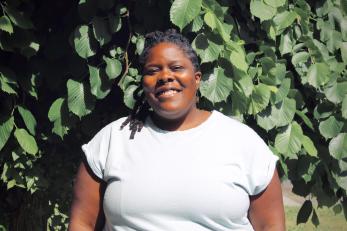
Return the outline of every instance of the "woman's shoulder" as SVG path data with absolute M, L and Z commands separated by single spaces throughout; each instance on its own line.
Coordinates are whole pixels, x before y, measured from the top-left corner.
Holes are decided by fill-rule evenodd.
M 97 136 L 101 136 L 108 135 L 115 132 L 121 132 L 121 127 L 123 123 L 124 123 L 127 118 L 128 117 L 121 117 L 105 125 L 99 130 L 98 131 L 95 135 L 95 137 Z
M 246 124 L 233 117 L 228 116 L 218 111 L 213 111 L 214 119 L 215 124 L 221 129 L 223 130 L 234 131 L 249 133 L 251 132 L 252 133 L 255 131 Z

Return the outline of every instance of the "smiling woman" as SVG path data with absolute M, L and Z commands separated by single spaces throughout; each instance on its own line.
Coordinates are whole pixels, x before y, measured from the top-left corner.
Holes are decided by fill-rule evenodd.
M 144 50 L 140 60 L 143 66 L 142 86 L 144 94 L 138 101 L 132 113 L 126 118 L 122 118 L 104 127 L 89 143 L 82 146 L 87 160 L 82 163 L 76 180 L 69 230 L 143 230 L 160 231 L 255 230 L 284 230 L 284 216 L 281 190 L 276 168 L 277 157 L 273 155 L 261 138 L 247 126 L 216 111 L 211 112 L 199 109 L 196 105 L 196 97 L 201 77 L 197 56 L 186 38 L 172 29 L 165 32 L 155 32 L 147 35 Z

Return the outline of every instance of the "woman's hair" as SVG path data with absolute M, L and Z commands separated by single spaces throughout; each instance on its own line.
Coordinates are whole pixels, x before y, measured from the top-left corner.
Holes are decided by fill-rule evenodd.
M 193 49 L 188 39 L 174 29 L 169 29 L 165 32 L 159 31 L 155 31 L 147 34 L 145 37 L 144 49 L 140 56 L 139 61 L 142 67 L 144 66 L 147 60 L 149 53 L 152 48 L 158 44 L 163 42 L 172 43 L 178 46 L 190 60 L 194 67 L 195 71 L 200 71 L 200 67 L 198 57 L 196 53 Z M 128 124 L 131 131 L 130 139 L 134 139 L 135 133 L 140 132 L 144 124 L 146 118 L 149 113 L 149 106 L 145 99 L 143 92 L 141 96 L 136 99 L 135 105 L 130 114 L 122 124 L 120 128 L 122 129 Z

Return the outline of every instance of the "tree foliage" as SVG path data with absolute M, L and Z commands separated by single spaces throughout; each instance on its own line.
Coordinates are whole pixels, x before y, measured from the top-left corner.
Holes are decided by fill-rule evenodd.
M 298 224 L 311 218 L 314 224 L 320 224 L 315 209 L 322 206 L 334 207 L 334 211 L 347 213 L 347 126 L 347 0 L 254 0 L 238 1 L 216 0 L 184 0 L 164 1 L 160 0 L 126 1 L 102 0 L 54 1 L 5 0 L 0 3 L 2 10 L 0 17 L 0 109 L 0 155 L 1 177 L 0 228 L 7 230 L 65 230 L 71 195 L 72 179 L 81 158 L 80 145 L 90 139 L 98 129 L 114 119 L 127 114 L 134 104 L 134 96 L 141 80 L 137 56 L 143 51 L 144 36 L 147 32 L 175 27 L 190 39 L 201 60 L 203 76 L 200 92 L 200 107 L 219 110 L 246 123 L 257 130 L 280 159 L 281 174 L 292 182 L 294 193 L 306 198 L 297 218 Z M 318 203 L 312 203 L 313 197 Z

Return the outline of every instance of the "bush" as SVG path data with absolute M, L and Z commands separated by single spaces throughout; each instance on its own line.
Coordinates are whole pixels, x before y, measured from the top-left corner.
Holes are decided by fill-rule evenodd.
M 147 32 L 175 27 L 192 40 L 193 46 L 201 59 L 203 76 L 200 91 L 200 107 L 219 110 L 246 123 L 257 131 L 280 159 L 281 175 L 292 182 L 295 193 L 307 199 L 298 213 L 298 222 L 305 222 L 310 218 L 316 226 L 320 223 L 315 209 L 324 206 L 333 207 L 334 212 L 347 214 L 347 125 L 347 0 L 306 1 L 302 0 L 262 0 L 240 1 L 214 0 L 185 0 L 163 1 L 158 0 L 126 1 L 103 0 L 53 1 L 5 0 L 0 3 L 3 13 L 0 18 L 0 108 L 0 165 L 2 170 L 0 190 L 0 230 L 66 230 L 73 178 L 82 156 L 80 145 L 88 140 L 103 126 L 116 118 L 126 115 L 134 104 L 134 95 L 141 79 L 138 69 L 138 56 L 143 50 L 144 36 Z M 312 204 L 313 199 L 317 200 L 317 204 Z

